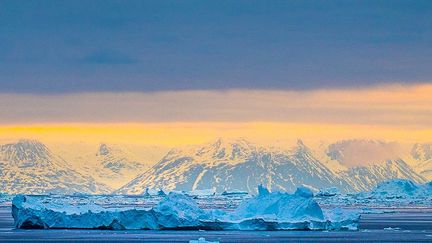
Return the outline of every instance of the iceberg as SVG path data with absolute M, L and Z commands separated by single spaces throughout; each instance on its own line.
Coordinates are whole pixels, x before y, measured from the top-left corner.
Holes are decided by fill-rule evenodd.
M 338 195 L 342 194 L 341 193 L 339 189 L 335 187 L 331 187 L 329 188 L 324 188 L 320 190 L 317 194 L 318 197 L 330 197 Z
M 208 241 L 203 237 L 201 237 L 197 240 L 190 240 L 189 243 L 219 243 L 219 241 Z
M 392 198 L 404 198 L 412 196 L 414 196 L 417 192 L 419 188 L 416 184 L 409 180 L 405 179 L 392 179 L 394 180 L 390 180 L 379 183 L 374 190 L 373 189 L 370 193 L 371 196 L 379 197 Z
M 216 189 L 214 188 L 210 189 L 206 189 L 198 190 L 188 191 L 184 192 L 184 194 L 192 196 L 211 196 L 216 194 Z
M 366 192 L 362 192 L 350 194 L 337 194 L 333 196 L 329 196 L 328 189 L 324 189 L 317 193 L 316 200 L 322 208 L 331 208 L 335 206 L 340 206 L 346 209 L 350 208 L 352 209 L 364 207 L 361 211 L 362 214 L 379 213 L 384 213 L 393 212 L 392 208 L 399 207 L 405 208 L 428 207 L 432 207 L 432 182 L 422 184 L 418 184 L 406 179 L 393 179 L 379 183 L 373 190 Z
M 244 191 L 236 190 L 232 190 L 228 191 L 225 191 L 220 194 L 224 196 L 229 196 L 244 195 L 248 195 L 248 192 Z
M 423 184 L 417 184 L 409 180 L 405 179 L 394 179 L 379 183 L 373 190 L 367 193 L 362 193 L 360 194 L 369 198 L 386 199 L 407 199 L 424 198 L 428 198 L 432 197 L 432 182 L 427 183 Z
M 261 184 L 259 184 L 258 187 L 258 194 L 261 195 L 266 195 L 270 193 L 268 189 Z
M 138 205 L 123 205 L 119 208 L 96 204 L 93 200 L 88 200 L 83 203 L 65 203 L 65 200 L 47 200 L 47 196 L 32 196 L 18 195 L 14 197 L 12 204 L 12 213 L 16 228 L 32 228 L 49 229 L 53 228 L 82 229 L 107 229 L 114 230 L 137 229 L 150 229 L 154 230 L 173 229 L 235 230 L 356 230 L 359 219 L 359 214 L 348 213 L 341 209 L 323 210 L 314 199 L 312 192 L 306 188 L 300 188 L 293 194 L 261 190 L 261 194 L 245 200 L 233 211 L 218 209 L 202 209 L 194 198 L 188 195 L 172 192 L 165 196 L 149 209 Z

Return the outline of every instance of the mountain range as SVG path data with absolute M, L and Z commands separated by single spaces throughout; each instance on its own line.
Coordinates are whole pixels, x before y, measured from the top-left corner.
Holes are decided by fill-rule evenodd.
M 321 188 L 336 187 L 343 192 L 352 192 L 368 190 L 376 186 L 379 182 L 394 178 L 405 178 L 421 184 L 432 179 L 432 159 L 431 144 L 411 144 L 408 150 L 401 149 L 398 144 L 372 140 L 344 140 L 329 144 L 322 143 L 314 147 L 306 145 L 301 139 L 295 145 L 290 147 L 257 145 L 244 139 L 218 139 L 209 143 L 172 149 L 150 167 L 121 146 L 101 143 L 95 151 L 85 156 L 78 156 L 81 166 L 77 166 L 75 161 L 67 161 L 61 154 L 56 154 L 41 142 L 33 140 L 21 140 L 17 142 L 0 145 L 0 181 L 2 192 L 35 194 L 48 193 L 89 193 L 94 194 L 107 193 L 142 194 L 147 189 L 184 190 L 215 189 L 219 192 L 227 190 L 241 190 L 255 193 L 258 184 L 263 184 L 272 190 L 294 191 L 297 186 L 304 186 L 316 191 Z M 85 161 L 95 161 L 90 164 Z
M 227 140 L 220 139 L 214 142 L 201 146 L 195 146 L 182 149 L 173 149 L 156 164 L 117 191 L 119 193 L 136 194 L 144 192 L 145 188 L 162 188 L 170 190 L 190 190 L 214 188 L 218 191 L 231 190 L 242 190 L 254 193 L 258 184 L 263 184 L 272 190 L 294 191 L 297 186 L 304 186 L 316 191 L 321 188 L 332 187 L 337 187 L 343 192 L 350 192 L 368 190 L 376 186 L 381 181 L 396 178 L 405 178 L 422 184 L 428 180 L 419 173 L 403 159 L 393 155 L 384 161 L 379 155 L 378 161 L 362 166 L 347 166 L 345 159 L 350 156 L 353 144 L 363 148 L 365 144 L 378 150 L 387 148 L 387 144 L 383 142 L 364 140 L 349 140 L 343 141 L 316 149 L 311 149 L 299 139 L 295 146 L 288 148 L 264 147 L 255 145 L 243 139 Z M 371 160 L 374 156 L 368 155 Z

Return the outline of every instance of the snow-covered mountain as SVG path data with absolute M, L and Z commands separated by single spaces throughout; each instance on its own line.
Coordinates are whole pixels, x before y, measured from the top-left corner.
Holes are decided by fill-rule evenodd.
M 119 190 L 118 193 L 143 193 L 146 187 L 155 188 L 163 188 L 171 190 L 189 190 L 214 188 L 218 191 L 231 190 L 242 190 L 254 192 L 258 184 L 263 184 L 274 190 L 294 191 L 297 186 L 301 185 L 315 189 L 337 185 L 344 191 L 351 189 L 347 183 L 339 180 L 335 174 L 314 157 L 309 149 L 300 141 L 294 148 L 285 151 L 275 148 L 259 147 L 243 139 L 229 140 L 219 139 L 203 146 L 198 146 L 181 149 L 175 149 L 171 151 L 158 163 Z
M 337 173 L 340 178 L 344 180 L 356 191 L 367 191 L 374 187 L 379 183 L 386 180 L 399 178 L 400 179 L 408 179 L 418 183 L 425 183 L 426 179 L 417 173 L 415 169 L 410 166 L 403 158 L 403 150 L 398 143 L 390 143 L 374 140 L 342 140 L 328 146 L 326 152 L 329 158 L 337 161 L 348 168 Z
M 2 192 L 14 194 L 15 193 L 40 194 L 47 193 L 72 193 L 76 192 L 87 193 L 109 193 L 112 189 L 102 183 L 97 182 L 91 177 L 86 176 L 72 169 L 72 166 L 60 157 L 51 152 L 44 144 L 34 140 L 20 140 L 19 142 L 0 145 L 0 182 Z
M 373 164 L 351 167 L 345 164 L 347 157 L 349 150 L 351 156 L 353 148 L 357 142 L 364 153 L 369 148 L 376 150 L 382 147 L 388 150 L 392 146 L 375 141 L 351 140 L 343 141 L 318 148 L 326 151 L 316 151 L 308 147 L 300 139 L 294 147 L 284 148 L 260 147 L 242 139 L 228 140 L 220 139 L 214 142 L 200 146 L 195 146 L 171 150 L 162 160 L 117 191 L 119 193 L 137 194 L 144 192 L 147 187 L 156 189 L 161 188 L 172 190 L 189 190 L 214 188 L 218 191 L 238 189 L 254 193 L 258 184 L 263 184 L 274 190 L 294 191 L 296 187 L 302 185 L 315 190 L 328 187 L 336 187 L 344 192 L 365 190 L 369 190 L 382 181 L 394 178 L 406 178 L 422 184 L 427 180 L 418 174 L 404 161 L 393 154 L 380 153 Z M 385 159 L 387 155 L 392 159 Z
M 93 147 L 85 146 L 79 149 L 52 150 L 40 142 L 32 140 L 21 140 L 17 142 L 0 145 L 0 183 L 2 192 L 13 193 L 45 193 L 50 192 L 71 193 L 75 192 L 88 193 L 108 193 L 118 188 L 117 193 L 139 194 L 144 192 L 146 188 L 155 189 L 180 190 L 215 189 L 220 192 L 227 190 L 241 190 L 255 193 L 258 184 L 263 184 L 273 190 L 293 191 L 300 185 L 316 190 L 323 188 L 336 187 L 343 192 L 370 190 L 382 181 L 395 178 L 408 179 L 422 184 L 432 177 L 432 159 L 431 144 L 419 144 L 409 147 L 407 154 L 402 153 L 397 144 L 368 140 L 345 140 L 330 144 L 321 143 L 318 147 L 307 146 L 300 139 L 295 145 L 286 147 L 259 146 L 243 139 L 220 139 L 203 145 L 182 147 L 170 150 L 164 157 L 151 167 L 141 161 L 125 146 L 102 143 Z M 150 149 L 144 153 L 152 153 Z
M 84 174 L 91 176 L 100 182 L 115 188 L 126 183 L 134 178 L 143 170 L 148 167 L 143 163 L 138 161 L 133 154 L 126 149 L 116 145 L 101 143 L 98 148 L 95 154 L 87 156 L 88 163 L 84 164 L 80 171 Z
M 374 187 L 379 183 L 391 179 L 408 179 L 413 181 L 417 183 L 425 183 L 426 179 L 414 171 L 406 162 L 401 159 L 394 160 L 390 160 L 372 165 L 364 166 L 359 166 L 351 168 L 347 171 L 337 174 L 352 186 L 351 187 L 356 191 L 367 191 Z

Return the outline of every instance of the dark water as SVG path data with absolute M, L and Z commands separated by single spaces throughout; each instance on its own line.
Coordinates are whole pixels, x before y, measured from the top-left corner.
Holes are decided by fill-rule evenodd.
M 362 215 L 359 231 L 339 232 L 303 231 L 132 231 L 134 230 L 120 231 L 84 230 L 21 230 L 13 228 L 13 219 L 11 215 L 9 207 L 0 207 L 0 242 L 112 242 L 123 242 L 127 241 L 148 242 L 187 242 L 192 239 L 196 239 L 203 237 L 208 241 L 231 242 L 432 242 L 432 210 L 427 210 L 417 209 L 384 214 L 370 214 Z M 401 229 L 383 229 L 389 227 Z

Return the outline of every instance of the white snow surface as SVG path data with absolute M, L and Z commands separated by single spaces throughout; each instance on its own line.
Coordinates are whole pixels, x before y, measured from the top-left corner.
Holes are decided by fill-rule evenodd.
M 98 229 L 203 229 L 226 230 L 348 230 L 357 229 L 359 214 L 345 213 L 345 210 L 337 209 L 323 211 L 314 199 L 311 191 L 306 188 L 300 188 L 293 194 L 277 192 L 260 194 L 250 199 L 246 199 L 233 211 L 227 210 L 202 208 L 192 196 L 172 192 L 165 196 L 151 207 L 135 205 L 126 205 L 115 207 L 107 207 L 97 204 L 91 200 L 85 200 L 85 196 L 81 196 L 86 203 L 76 204 L 67 203 L 59 197 L 57 201 L 43 196 L 30 196 L 18 195 L 13 200 L 12 212 L 16 228 L 75 228 Z

